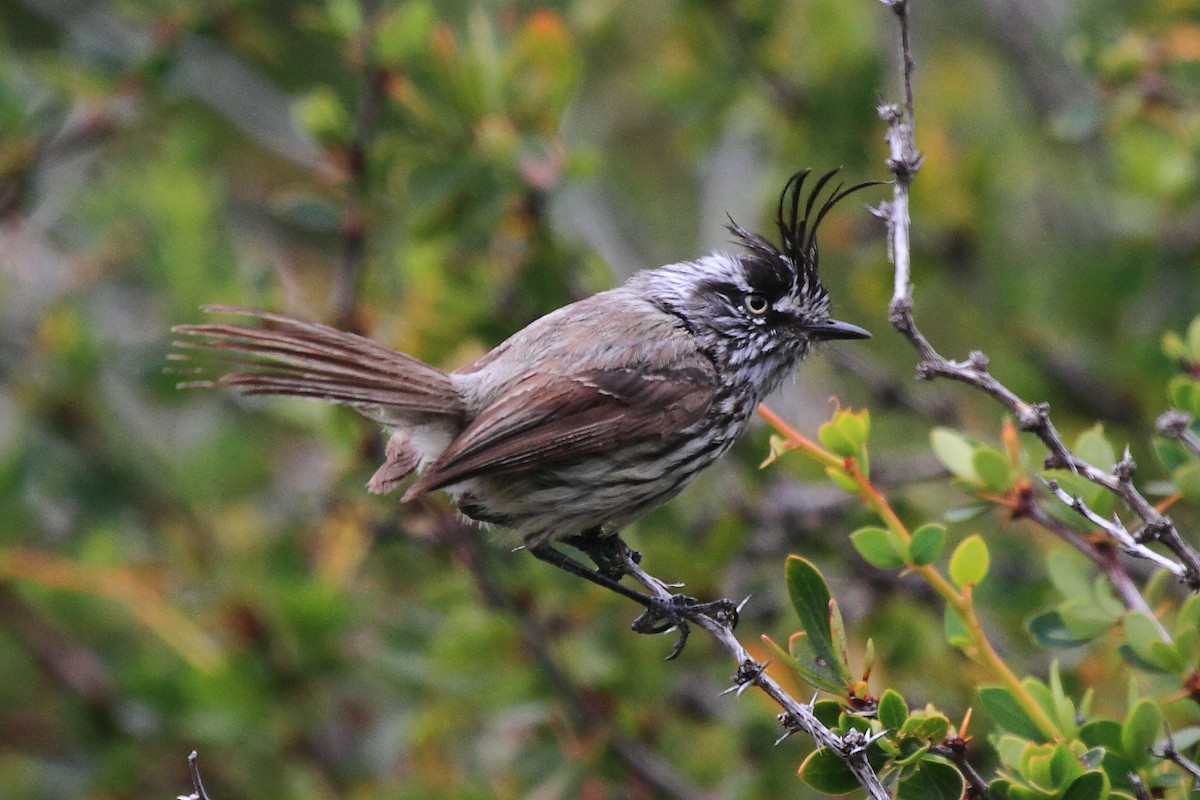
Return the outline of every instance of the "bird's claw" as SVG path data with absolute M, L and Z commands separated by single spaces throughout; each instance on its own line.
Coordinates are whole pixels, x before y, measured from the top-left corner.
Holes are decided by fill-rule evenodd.
M 738 607 L 726 599 L 704 602 L 687 595 L 678 594 L 665 598 L 654 598 L 653 604 L 634 620 L 632 628 L 636 633 L 657 634 L 677 629 L 678 636 L 666 660 L 673 660 L 681 653 L 690 634 L 689 622 L 702 614 L 732 630 L 738 622 Z

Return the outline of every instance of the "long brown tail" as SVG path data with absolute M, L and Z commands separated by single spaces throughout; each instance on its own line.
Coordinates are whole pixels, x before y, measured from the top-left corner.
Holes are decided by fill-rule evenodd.
M 254 326 L 213 323 L 174 326 L 171 332 L 188 337 L 174 342 L 177 351 L 167 357 L 174 362 L 193 365 L 192 375 L 218 374 L 180 382 L 179 388 L 228 387 L 248 395 L 281 395 L 313 398 L 353 406 L 368 416 L 386 422 L 389 408 L 459 415 L 464 408 L 447 374 L 417 359 L 366 338 L 323 325 L 266 312 L 225 305 L 205 306 L 205 312 L 252 317 L 257 321 Z

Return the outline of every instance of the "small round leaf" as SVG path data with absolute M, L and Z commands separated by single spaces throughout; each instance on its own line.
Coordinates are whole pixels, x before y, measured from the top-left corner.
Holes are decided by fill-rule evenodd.
M 885 529 L 877 527 L 864 527 L 852 533 L 850 537 L 853 545 L 862 557 L 871 564 L 881 569 L 896 569 L 904 566 L 904 560 L 898 549 L 895 535 Z
M 919 527 L 913 532 L 909 547 L 910 561 L 919 566 L 925 566 L 936 560 L 940 555 L 944 547 L 946 530 L 944 526 L 934 523 L 928 523 Z
M 978 585 L 986 575 L 989 567 L 989 554 L 986 544 L 980 535 L 976 534 L 968 537 L 959 543 L 951 557 L 949 568 L 951 578 L 961 588 Z

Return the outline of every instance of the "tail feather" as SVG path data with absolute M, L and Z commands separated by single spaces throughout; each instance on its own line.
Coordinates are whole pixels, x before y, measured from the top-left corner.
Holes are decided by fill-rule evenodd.
M 175 326 L 172 332 L 189 338 L 176 341 L 172 361 L 198 364 L 201 374 L 217 372 L 215 379 L 200 378 L 179 383 L 180 388 L 226 386 L 248 395 L 281 395 L 313 398 L 353 406 L 373 417 L 379 416 L 363 406 L 374 406 L 448 414 L 461 414 L 464 409 L 449 377 L 443 372 L 415 358 L 358 335 L 272 313 L 231 306 L 205 306 L 205 312 L 250 316 L 258 322 L 253 326 L 213 323 Z

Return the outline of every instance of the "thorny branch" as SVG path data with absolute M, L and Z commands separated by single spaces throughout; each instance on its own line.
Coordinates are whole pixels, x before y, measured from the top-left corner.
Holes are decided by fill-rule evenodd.
M 1160 751 L 1151 751 L 1153 755 L 1176 764 L 1188 774 L 1193 780 L 1193 792 L 1200 788 L 1200 765 L 1182 755 L 1177 749 L 1169 727 L 1165 727 L 1165 743 Z
M 1160 415 L 1156 422 L 1156 430 L 1164 437 L 1176 440 L 1195 455 L 1200 456 L 1200 438 L 1191 428 L 1194 420 L 1191 415 L 1178 409 L 1172 408 Z
M 797 701 L 765 672 L 767 664 L 755 660 L 734 635 L 730 622 L 716 619 L 704 613 L 687 613 L 687 618 L 713 636 L 734 658 L 739 667 L 732 678 L 739 694 L 748 686 L 756 686 L 782 709 L 779 719 L 785 730 L 782 738 L 804 731 L 820 745 L 839 755 L 872 800 L 888 800 L 890 796 L 868 762 L 866 750 L 873 739 L 853 729 L 840 737 L 824 726 L 814 715 L 811 705 Z M 645 587 L 651 595 L 669 603 L 674 596 L 667 584 L 644 571 L 626 546 L 619 550 L 622 569 Z
M 915 372 L 922 379 L 946 378 L 968 384 L 991 396 L 1012 413 L 1021 429 L 1036 435 L 1048 449 L 1045 468 L 1069 470 L 1110 491 L 1142 520 L 1141 528 L 1131 535 L 1138 546 L 1157 540 L 1178 558 L 1179 571 L 1175 572 L 1192 591 L 1200 591 L 1200 554 L 1183 540 L 1171 519 L 1154 507 L 1133 485 L 1132 476 L 1136 466 L 1127 453 L 1110 471 L 1103 471 L 1071 452 L 1050 420 L 1048 404 L 1026 402 L 989 373 L 987 355 L 973 350 L 964 361 L 953 361 L 941 356 L 916 326 L 913 313 L 910 253 L 909 187 L 922 161 L 915 142 L 912 102 L 912 73 L 914 64 L 908 39 L 908 0 L 880 0 L 894 12 L 899 22 L 905 96 L 904 110 L 894 104 L 881 104 L 879 114 L 887 125 L 888 166 L 894 177 L 892 199 L 880 205 L 876 212 L 888 224 L 889 252 L 895 270 L 894 291 L 889 310 L 889 322 L 910 341 L 920 357 Z M 1144 556 L 1149 550 L 1140 546 L 1134 553 Z M 1113 526 L 1107 525 L 1102 528 L 1113 534 Z M 1160 556 L 1155 562 L 1165 567 Z

